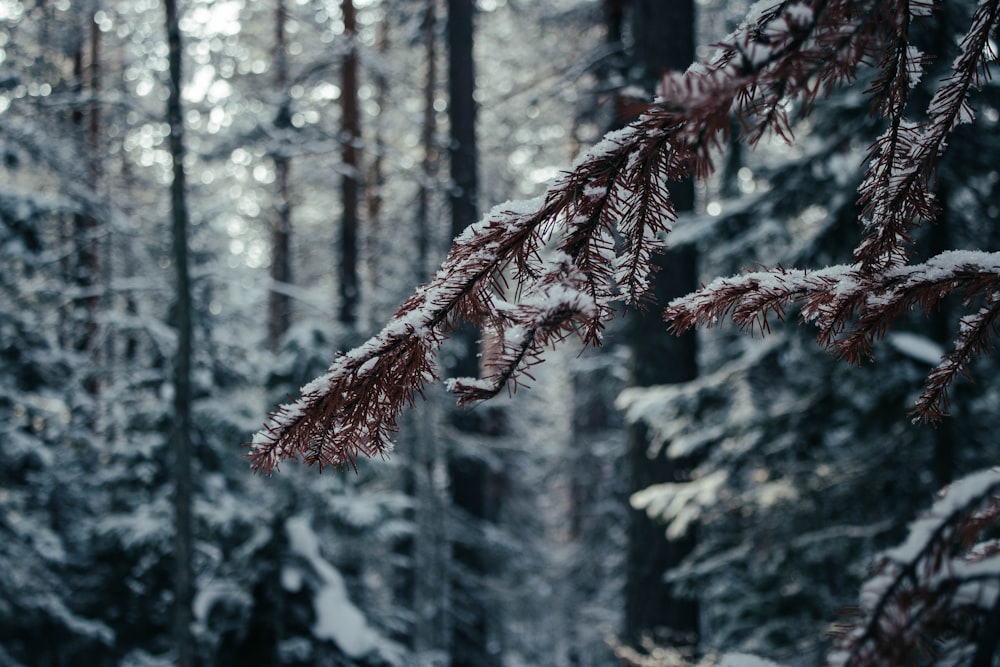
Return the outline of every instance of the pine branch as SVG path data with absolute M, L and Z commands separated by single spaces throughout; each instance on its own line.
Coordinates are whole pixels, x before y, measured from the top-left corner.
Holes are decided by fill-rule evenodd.
M 578 285 L 587 283 L 576 269 L 567 254 L 555 259 L 553 268 L 540 277 L 536 285 L 516 303 L 496 302 L 494 317 L 503 322 L 496 322 L 491 335 L 485 342 L 484 375 L 483 379 L 461 378 L 451 379 L 446 383 L 450 391 L 456 394 L 460 406 L 489 399 L 498 394 L 511 382 L 516 389 L 519 374 L 531 377 L 527 369 L 540 361 L 546 348 L 557 344 L 573 333 L 578 333 L 583 341 L 599 341 L 602 322 L 599 305 L 587 294 L 579 291 Z
M 908 44 L 906 31 L 901 27 L 894 38 L 895 67 L 890 74 L 888 64 L 874 87 L 880 112 L 890 118 L 890 127 L 871 148 L 869 171 L 859 190 L 859 200 L 867 235 L 855 250 L 855 258 L 867 270 L 880 270 L 903 263 L 909 254 L 910 230 L 923 221 L 933 219 L 937 212 L 931 188 L 938 158 L 945 148 L 948 137 L 958 124 L 972 122 L 973 113 L 968 101 L 970 91 L 981 87 L 987 75 L 986 64 L 997 58 L 990 48 L 990 36 L 997 26 L 1000 0 L 983 0 L 976 10 L 969 29 L 960 44 L 961 51 L 952 66 L 952 71 L 932 98 L 927 110 L 927 120 L 919 125 L 903 118 L 903 107 L 909 96 L 908 91 L 924 57 Z M 926 2 L 916 4 L 917 15 L 924 15 Z M 909 17 L 913 11 L 912 7 L 910 12 L 896 15 Z
M 605 323 L 615 315 L 614 300 L 639 305 L 648 291 L 650 274 L 676 216 L 665 184 L 691 176 L 704 177 L 713 170 L 712 155 L 727 139 L 733 109 L 743 124 L 743 140 L 752 143 L 769 134 L 792 138 L 786 109 L 793 98 L 808 109 L 822 90 L 851 81 L 864 62 L 878 63 L 880 75 L 869 90 L 876 113 L 888 116 L 889 128 L 871 149 L 869 172 L 859 189 L 867 231 L 851 265 L 812 271 L 776 269 L 722 279 L 670 305 L 665 314 L 676 330 L 715 323 L 730 312 L 739 327 L 768 331 L 770 316 L 781 318 L 792 303 L 800 304 L 802 318 L 819 326 L 819 343 L 854 362 L 870 355 L 870 347 L 907 308 L 930 308 L 947 294 L 958 290 L 966 300 L 997 288 L 993 257 L 969 259 L 968 267 L 938 267 L 944 256 L 911 267 L 905 264 L 911 227 L 935 215 L 930 186 L 936 160 L 956 122 L 970 120 L 967 93 L 983 82 L 990 32 L 996 28 L 999 0 L 981 1 L 952 72 L 931 102 L 926 123 L 908 122 L 901 114 L 925 60 L 908 42 L 910 21 L 931 13 L 929 1 L 789 0 L 756 6 L 760 11 L 720 45 L 717 59 L 664 77 L 659 97 L 634 124 L 607 135 L 538 200 L 500 206 L 458 238 L 438 274 L 401 307 L 389 324 L 370 341 L 335 360 L 325 375 L 303 388 L 299 400 L 278 408 L 250 445 L 254 468 L 270 473 L 283 458 L 300 457 L 308 463 L 339 466 L 389 451 L 399 411 L 436 378 L 434 355 L 451 330 L 463 321 L 481 328 L 489 346 L 483 377 L 449 382 L 462 404 L 486 399 L 516 383 L 542 356 L 545 348 L 576 332 L 586 344 L 599 345 Z M 917 409 L 930 420 L 941 416 L 946 387 L 985 346 L 997 316 L 992 305 L 978 317 L 970 318 L 954 353 L 933 373 Z
M 448 384 L 463 404 L 492 397 L 540 359 L 543 349 L 577 331 L 585 343 L 598 345 L 603 324 L 614 315 L 612 299 L 638 304 L 647 291 L 654 253 L 661 251 L 675 215 L 665 183 L 712 169 L 710 155 L 730 131 L 729 111 L 739 100 L 762 115 L 757 128 L 784 133 L 781 110 L 785 95 L 811 91 L 800 72 L 799 59 L 813 64 L 837 59 L 829 44 L 812 36 L 834 28 L 816 21 L 805 3 L 783 3 L 737 33 L 733 43 L 715 63 L 666 78 L 663 98 L 628 128 L 609 134 L 551 188 L 543 200 L 502 205 L 458 238 L 438 274 L 407 301 L 379 334 L 360 347 L 337 358 L 324 375 L 302 388 L 299 400 L 278 407 L 252 441 L 249 455 L 255 469 L 269 474 L 284 459 L 298 457 L 307 463 L 340 467 L 354 462 L 359 454 L 374 456 L 388 453 L 400 410 L 437 377 L 433 357 L 451 329 L 464 321 L 480 327 L 494 344 L 484 378 L 454 380 Z M 498 289 L 505 266 L 513 268 L 514 304 L 505 305 Z M 549 237 L 556 236 L 559 259 L 546 265 L 539 259 Z
M 974 359 L 988 350 L 992 336 L 996 332 L 1000 315 L 1000 297 L 997 292 L 995 286 L 991 286 L 986 304 L 974 315 L 961 319 L 961 328 L 956 341 L 955 349 L 944 357 L 941 363 L 930 372 L 923 391 L 916 401 L 914 411 L 916 418 L 926 421 L 937 421 L 945 415 L 948 407 L 947 389 L 959 373 L 967 374 L 967 369 Z
M 778 269 L 745 273 L 741 276 L 717 279 L 694 293 L 674 300 L 665 311 L 665 317 L 677 333 L 699 326 L 715 326 L 729 316 L 743 330 L 769 331 L 769 315 L 783 319 L 786 309 L 793 304 L 799 305 L 801 319 L 819 327 L 818 343 L 854 364 L 872 356 L 871 347 L 885 335 L 895 320 L 917 308 L 927 312 L 937 306 L 944 297 L 955 293 L 967 304 L 986 294 L 986 304 L 976 314 L 963 319 L 955 348 L 928 377 L 924 392 L 916 403 L 915 412 L 924 420 L 935 421 L 943 416 L 946 405 L 946 391 L 957 375 L 965 371 L 974 359 L 988 349 L 1000 315 L 1000 253 L 947 251 L 919 264 L 902 266 L 873 275 L 860 265 L 830 267 L 816 271 Z

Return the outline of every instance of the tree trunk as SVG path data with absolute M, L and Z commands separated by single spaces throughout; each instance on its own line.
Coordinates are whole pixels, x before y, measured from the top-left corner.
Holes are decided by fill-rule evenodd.
M 448 6 L 449 90 L 449 121 L 451 125 L 451 139 L 449 147 L 451 178 L 450 198 L 452 217 L 452 235 L 457 236 L 478 219 L 478 155 L 476 139 L 476 105 L 474 100 L 475 76 L 473 49 L 473 22 L 474 6 L 472 0 L 449 0 Z
M 450 132 L 449 152 L 451 181 L 449 192 L 452 237 L 456 237 L 478 219 L 478 155 L 476 139 L 476 105 L 474 100 L 475 78 L 473 47 L 473 24 L 474 4 L 472 0 L 448 0 L 447 38 L 449 51 L 448 64 L 449 114 Z M 478 376 L 477 333 L 465 326 L 454 339 L 461 347 L 449 370 L 453 376 Z
M 667 541 L 661 524 L 648 518 L 645 513 L 630 508 L 626 568 L 625 637 L 634 644 L 644 637 L 651 637 L 655 642 L 677 646 L 696 644 L 698 629 L 698 611 L 696 601 L 679 598 L 663 580 L 664 573 L 681 562 L 694 547 L 694 533 L 681 540 Z M 694 58 L 694 0 L 634 0 L 633 9 L 634 59 L 639 78 L 636 82 L 653 94 L 663 72 L 671 69 L 685 70 Z M 632 311 L 627 324 L 628 341 L 632 351 L 631 386 L 643 386 L 690 381 L 697 376 L 696 341 L 693 331 L 678 338 L 667 333 L 658 307 L 645 312 Z M 628 429 L 628 490 L 632 493 L 657 483 L 685 480 L 690 474 L 690 463 L 668 459 L 663 452 L 650 457 L 648 436 L 644 427 L 634 426 Z M 660 270 L 653 276 L 654 303 L 662 305 L 697 288 L 697 259 L 693 248 L 674 249 L 656 259 Z M 677 212 L 693 210 L 695 201 L 694 184 L 690 180 L 668 185 Z M 632 118 L 618 118 L 623 124 Z
M 478 158 L 476 136 L 475 72 L 473 50 L 474 0 L 449 0 L 447 28 L 450 141 L 449 148 L 451 181 L 449 194 L 452 236 L 457 236 L 478 219 Z M 453 545 L 452 588 L 453 627 L 450 652 L 452 667 L 488 667 L 499 663 L 498 651 L 491 648 L 489 611 L 482 579 L 487 569 L 482 548 L 459 535 Z M 447 454 L 452 504 L 475 525 L 496 519 L 500 495 L 490 492 L 495 476 L 481 456 L 451 451 Z M 453 354 L 447 362 L 449 376 L 477 376 L 479 372 L 477 330 L 467 325 L 455 333 Z M 461 431 L 498 434 L 495 410 L 452 410 L 452 424 Z
M 439 429 L 442 421 L 440 405 L 428 404 L 424 410 L 410 412 L 411 427 L 401 431 L 401 437 L 409 430 L 412 434 L 412 464 L 404 467 L 407 471 L 406 486 L 413 489 L 413 517 L 416 527 L 410 547 L 412 570 L 405 583 L 411 608 L 415 610 L 411 645 L 419 655 L 446 650 L 450 642 L 450 625 L 444 603 L 451 597 L 447 563 L 451 556 L 447 544 L 447 509 L 450 501 L 441 471 L 444 467 Z M 438 57 L 439 0 L 426 0 L 421 25 L 422 40 L 425 49 L 426 69 L 423 85 L 423 116 L 421 128 L 421 141 L 423 152 L 415 218 L 416 257 L 414 269 L 415 283 L 427 280 L 431 231 L 432 201 L 438 176 L 437 131 L 435 101 L 439 82 Z
M 360 137 L 360 125 L 358 103 L 358 63 L 356 39 L 356 14 L 353 0 L 342 0 L 342 9 L 344 28 L 344 38 L 350 41 L 342 66 L 342 126 L 341 139 L 343 143 L 342 159 L 344 168 L 341 185 L 343 210 L 341 230 L 340 267 L 340 300 L 339 322 L 352 327 L 357 321 L 357 308 L 359 300 L 358 250 L 360 171 L 358 145 Z
M 956 470 L 957 440 L 956 425 L 964 422 L 960 412 L 964 401 L 953 401 L 951 418 L 941 420 L 933 430 L 933 456 L 932 467 L 936 489 L 941 489 L 952 482 Z M 951 218 L 954 214 L 950 187 L 947 179 L 939 179 L 935 195 L 939 211 L 936 221 L 927 227 L 928 241 L 927 256 L 932 257 L 954 247 L 951 230 Z M 929 315 L 930 337 L 946 350 L 952 336 L 953 318 L 953 301 L 945 298 Z M 940 11 L 935 14 L 936 26 L 930 57 L 939 62 L 945 62 L 955 31 L 948 11 Z M 917 103 L 926 108 L 931 98 L 921 89 Z M 953 396 L 962 391 L 961 386 L 952 388 Z
M 385 181 L 382 146 L 384 141 L 383 119 L 381 112 L 371 121 L 372 131 L 372 145 L 376 148 L 371 154 L 365 190 L 366 199 L 367 227 L 364 237 L 366 282 L 365 288 L 375 294 L 379 287 L 380 230 L 382 207 L 382 198 Z M 380 111 L 389 103 L 388 90 L 388 80 L 382 69 L 377 68 L 372 77 L 374 92 L 373 98 Z M 376 23 L 375 47 L 380 58 L 385 58 L 389 50 L 389 16 Z
M 97 395 L 100 386 L 101 346 L 99 340 L 99 314 L 101 299 L 98 293 L 101 273 L 99 234 L 100 223 L 92 212 L 85 210 L 73 216 L 73 235 L 76 261 L 72 261 L 71 279 L 79 294 L 73 303 L 70 321 L 70 336 L 75 350 L 86 354 L 90 361 L 90 371 L 83 380 L 85 390 L 92 395 Z M 100 107 L 97 99 L 100 89 L 101 33 L 91 14 L 85 12 L 87 27 L 73 58 L 75 87 L 80 97 L 71 118 L 83 135 L 82 147 L 84 176 L 92 191 L 96 191 L 100 176 L 99 150 L 101 123 Z
M 426 277 L 428 269 L 428 251 L 430 235 L 431 200 L 437 176 L 438 153 L 436 143 L 437 123 L 434 105 L 438 82 L 437 57 L 437 0 L 428 0 L 422 31 L 426 50 L 427 68 L 424 89 L 424 104 L 421 134 L 421 142 L 424 153 L 421 165 L 421 181 L 419 185 L 416 220 L 417 249 L 416 270 L 418 281 L 422 282 Z
M 191 631 L 193 590 L 192 477 L 192 433 L 191 416 L 192 398 L 191 375 L 192 343 L 192 304 L 188 258 L 188 214 L 186 200 L 184 158 L 185 150 L 181 96 L 182 74 L 181 68 L 182 48 L 176 0 L 165 0 L 166 27 L 169 49 L 169 68 L 167 114 L 169 129 L 169 148 L 172 160 L 171 205 L 173 260 L 176 276 L 176 310 L 177 348 L 174 369 L 174 409 L 173 422 L 175 538 L 174 626 L 176 659 L 177 667 L 192 667 L 194 658 L 193 639 Z
M 271 349 L 276 351 L 291 322 L 291 299 L 280 287 L 292 282 L 291 259 L 290 255 L 292 228 L 289 189 L 290 158 L 285 154 L 284 146 L 279 146 L 273 157 L 275 169 L 276 183 L 275 202 L 271 227 L 271 260 L 270 273 L 272 287 L 269 293 L 268 342 Z M 291 128 L 288 87 L 288 59 L 285 24 L 287 10 L 285 0 L 277 0 L 275 23 L 275 88 L 283 98 L 274 123 L 277 130 L 284 131 Z
M 952 418 L 942 420 L 931 432 L 934 444 L 932 467 L 936 489 L 940 489 L 953 482 L 956 466 L 956 442 L 955 423 L 962 423 L 956 419 L 955 410 L 961 410 L 962 402 L 956 401 Z M 948 182 L 942 181 L 939 185 L 935 194 L 939 208 L 939 213 L 934 225 L 928 226 L 929 240 L 929 256 L 933 257 L 953 247 L 950 236 L 949 220 L 951 200 Z M 931 338 L 945 349 L 952 336 L 951 302 L 945 298 L 929 316 L 930 332 Z M 956 393 L 962 389 L 958 387 L 951 390 Z

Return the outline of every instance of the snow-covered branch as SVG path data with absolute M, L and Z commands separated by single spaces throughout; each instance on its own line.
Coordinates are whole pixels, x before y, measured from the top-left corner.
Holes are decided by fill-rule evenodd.
M 769 331 L 769 315 L 782 319 L 790 304 L 799 304 L 801 320 L 817 325 L 819 343 L 853 363 L 871 357 L 871 346 L 886 334 L 896 319 L 917 308 L 928 312 L 949 294 L 957 294 L 963 303 L 969 304 L 984 296 L 986 303 L 976 313 L 965 318 L 956 337 L 956 347 L 928 377 L 926 388 L 916 405 L 916 412 L 926 420 L 937 420 L 943 416 L 947 388 L 958 374 L 965 371 L 975 357 L 987 350 L 1000 313 L 997 292 L 1000 287 L 1000 253 L 976 251 L 946 251 L 922 263 L 900 266 L 873 274 L 860 265 L 840 265 L 814 271 L 779 268 L 717 279 L 692 294 L 673 300 L 664 314 L 678 332 L 698 326 L 715 326 L 728 316 L 743 329 Z
M 968 100 L 970 91 L 981 87 L 986 77 L 986 66 L 997 57 L 990 47 L 990 35 L 995 31 L 1000 10 L 1000 0 L 985 0 L 979 4 L 968 30 L 960 44 L 961 52 L 952 65 L 952 70 L 939 87 L 929 105 L 925 122 L 914 123 L 903 118 L 903 105 L 908 98 L 906 81 L 920 75 L 922 56 L 905 41 L 907 33 L 901 28 L 896 34 L 897 70 L 894 76 L 883 75 L 880 81 L 881 98 L 892 101 L 881 110 L 890 120 L 890 127 L 871 148 L 869 171 L 859 190 L 867 236 L 857 247 L 854 257 L 869 271 L 904 262 L 908 254 L 909 233 L 912 228 L 935 217 L 937 210 L 932 190 L 936 164 L 955 126 L 973 121 L 973 113 Z
M 631 125 L 608 134 L 536 201 L 502 204 L 458 238 L 439 272 L 407 301 L 379 334 L 360 347 L 337 358 L 324 375 L 301 389 L 301 399 L 279 408 L 253 440 L 250 456 L 257 470 L 272 471 L 284 458 L 301 457 L 307 462 L 338 466 L 353 462 L 358 454 L 380 455 L 389 450 L 399 411 L 437 377 L 434 355 L 451 330 L 463 322 L 479 327 L 488 343 L 482 378 L 456 379 L 448 384 L 462 404 L 491 398 L 540 360 L 544 349 L 576 331 L 586 344 L 599 345 L 604 324 L 615 315 L 613 300 L 639 305 L 647 293 L 654 255 L 662 250 L 676 217 L 666 186 L 668 182 L 711 173 L 713 153 L 728 136 L 734 111 L 743 126 L 743 139 L 752 144 L 767 133 L 792 138 L 786 112 L 792 99 L 808 108 L 823 90 L 851 81 L 865 63 L 875 63 L 880 74 L 867 92 L 889 129 L 871 146 L 869 169 L 859 189 L 866 234 L 855 250 L 853 264 L 815 270 L 779 268 L 720 279 L 669 306 L 665 314 L 676 330 L 715 323 L 729 313 L 742 328 L 768 330 L 770 316 L 781 318 L 792 303 L 800 305 L 803 318 L 819 326 L 819 343 L 854 362 L 870 354 L 869 348 L 902 313 L 913 307 L 930 308 L 948 293 L 959 293 L 967 303 L 986 294 L 986 309 L 966 320 L 955 351 L 933 372 L 916 409 L 929 420 L 941 416 L 946 387 L 986 345 L 997 314 L 993 296 L 999 275 L 993 255 L 943 254 L 924 263 L 907 265 L 910 230 L 934 216 L 933 166 L 955 124 L 970 120 L 968 92 L 982 83 L 1000 7 L 1000 0 L 981 1 L 951 71 L 930 104 L 925 122 L 914 123 L 901 115 L 914 86 L 922 75 L 925 58 L 909 41 L 910 25 L 933 14 L 934 5 L 924 0 L 757 2 L 754 15 L 720 45 L 718 58 L 663 77 L 659 98 Z
M 647 292 L 653 254 L 661 250 L 675 216 L 666 183 L 711 170 L 710 154 L 730 131 L 730 109 L 743 105 L 747 121 L 756 113 L 758 131 L 784 132 L 781 109 L 786 95 L 813 94 L 799 62 L 836 62 L 836 50 L 816 36 L 833 28 L 816 20 L 807 3 L 785 3 L 744 26 L 716 62 L 665 79 L 662 97 L 631 125 L 607 135 L 551 187 L 543 199 L 501 205 L 455 240 L 452 250 L 435 277 L 404 304 L 381 332 L 363 345 L 337 358 L 325 374 L 302 388 L 299 400 L 279 407 L 252 440 L 250 456 L 255 468 L 269 473 L 284 459 L 298 457 L 311 464 L 340 466 L 353 463 L 359 453 L 372 457 L 389 451 L 398 412 L 437 376 L 433 356 L 451 330 L 462 321 L 480 327 L 490 344 L 482 379 L 456 379 L 448 383 L 462 404 L 490 398 L 541 358 L 542 350 L 576 331 L 587 344 L 598 344 L 604 323 L 614 316 L 612 299 L 638 304 Z M 543 262 L 543 253 L 555 250 L 557 261 Z

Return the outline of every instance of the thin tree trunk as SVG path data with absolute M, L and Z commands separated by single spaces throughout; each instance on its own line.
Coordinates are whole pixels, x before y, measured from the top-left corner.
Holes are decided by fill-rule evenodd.
M 435 102 L 438 82 L 437 57 L 437 0 L 428 0 L 423 27 L 423 39 L 426 50 L 427 69 L 424 90 L 424 105 L 421 132 L 421 142 L 424 153 L 421 165 L 421 182 L 419 186 L 416 223 L 417 247 L 416 272 L 419 281 L 424 281 L 428 267 L 428 251 L 430 235 L 431 199 L 437 177 L 438 151 L 435 143 L 437 130 Z
M 172 160 L 171 207 L 173 254 L 176 279 L 176 310 L 177 348 L 174 369 L 174 411 L 173 420 L 175 539 L 174 549 L 175 553 L 174 645 L 178 667 L 192 667 L 194 658 L 193 639 L 191 631 L 193 590 L 192 549 L 192 455 L 191 396 L 192 320 L 192 302 L 188 261 L 188 215 L 186 199 L 184 159 L 185 151 L 181 101 L 182 72 L 181 68 L 182 48 L 176 0 L 164 0 L 169 51 L 169 67 L 167 117 L 170 130 L 169 145 Z
M 478 219 L 478 159 L 476 137 L 475 73 L 473 52 L 474 0 L 449 0 L 447 25 L 450 140 L 449 145 L 451 182 L 449 196 L 452 216 L 451 232 L 454 237 Z M 490 610 L 485 587 L 480 584 L 487 568 L 482 548 L 458 537 L 453 544 L 453 567 L 457 575 L 452 580 L 453 623 L 450 653 L 452 667 L 487 667 L 500 663 L 500 657 L 491 647 Z M 447 456 L 452 504 L 475 523 L 495 521 L 501 499 L 496 474 L 481 457 L 450 451 Z M 455 335 L 456 348 L 448 369 L 450 376 L 477 376 L 479 371 L 477 331 L 466 324 Z M 496 435 L 503 431 L 501 415 L 494 410 L 452 411 L 452 422 L 459 430 Z
M 933 446 L 933 471 L 936 489 L 942 488 L 953 481 L 956 465 L 956 436 L 955 429 L 956 417 L 945 419 L 932 430 Z M 940 211 L 934 224 L 929 226 L 929 256 L 935 256 L 952 247 L 949 220 L 951 200 L 947 182 L 941 182 L 935 194 Z M 929 316 L 931 338 L 945 348 L 952 336 L 951 307 L 950 301 L 945 299 Z M 956 408 L 960 410 L 961 402 L 955 401 Z M 955 388 L 952 392 L 957 392 L 961 388 Z
M 957 435 L 955 425 L 962 423 L 960 412 L 963 401 L 953 401 L 953 413 L 950 418 L 941 420 L 932 431 L 933 444 L 933 471 L 936 490 L 940 489 L 953 481 L 956 467 L 957 445 Z M 935 193 L 939 212 L 934 224 L 928 225 L 928 256 L 933 257 L 953 247 L 950 219 L 953 214 L 951 192 L 948 181 L 941 179 Z M 930 337 L 946 350 L 952 335 L 952 300 L 944 299 L 929 315 Z M 933 52 L 929 55 L 937 61 L 945 61 L 954 32 L 948 11 L 940 11 L 935 14 L 936 28 L 934 33 Z M 916 103 L 926 107 L 930 100 L 924 93 Z M 961 387 L 951 389 L 956 394 L 961 391 Z
M 382 190 L 384 186 L 383 153 L 382 147 L 384 141 L 382 116 L 380 112 L 372 121 L 372 147 L 368 176 L 365 187 L 367 210 L 365 241 L 365 254 L 366 288 L 374 293 L 378 290 L 380 232 L 382 201 Z M 382 69 L 377 67 L 372 78 L 374 90 L 374 101 L 381 111 L 388 102 L 388 81 Z M 389 17 L 385 16 L 376 26 L 376 50 L 382 58 L 389 52 Z
M 90 360 L 90 371 L 84 379 L 84 387 L 88 394 L 97 395 L 100 386 L 99 373 L 102 355 L 99 340 L 99 311 L 102 303 L 98 291 L 101 274 L 100 248 L 98 239 L 100 223 L 93 213 L 86 210 L 73 216 L 73 236 L 76 248 L 71 280 L 81 295 L 74 302 L 70 323 L 74 349 L 87 354 Z M 95 192 L 100 176 L 100 160 L 98 156 L 101 126 L 100 106 L 97 99 L 101 80 L 100 59 L 101 45 L 99 28 L 93 20 L 88 20 L 85 35 L 74 55 L 74 74 L 77 90 L 81 98 L 72 116 L 73 121 L 83 133 L 82 151 L 85 157 L 84 164 L 86 181 Z
M 472 0 L 448 0 L 448 27 L 447 34 L 449 53 L 449 119 L 451 126 L 451 139 L 449 147 L 451 171 L 451 181 L 450 198 L 452 217 L 451 231 L 454 237 L 461 234 L 467 226 L 475 222 L 478 216 L 478 155 L 476 137 L 475 71 L 473 53 L 473 20 L 474 8 Z
M 426 410 L 411 411 L 413 442 L 412 448 L 413 464 L 406 467 L 409 477 L 406 482 L 413 490 L 414 523 L 417 527 L 412 540 L 412 572 L 409 578 L 411 608 L 417 610 L 412 633 L 412 646 L 419 655 L 446 650 L 450 641 L 450 625 L 445 605 L 451 594 L 447 563 L 450 558 L 447 533 L 448 490 L 444 488 L 442 470 L 444 466 L 440 443 L 441 405 L 429 404 Z M 436 111 L 434 105 L 438 84 L 438 0 L 426 0 L 421 33 L 426 57 L 421 134 L 423 153 L 415 219 L 416 253 L 414 272 L 417 283 L 427 279 L 431 233 L 431 207 L 438 171 Z
M 474 100 L 475 78 L 473 51 L 473 24 L 474 4 L 472 0 L 449 0 L 447 25 L 448 57 L 448 72 L 450 140 L 449 149 L 451 182 L 449 192 L 451 215 L 451 235 L 455 238 L 478 219 L 478 155 L 476 139 L 476 105 Z M 479 372 L 477 354 L 477 333 L 466 326 L 456 337 L 457 344 L 462 346 L 449 370 L 455 376 L 477 376 Z
M 647 636 L 663 644 L 688 645 L 698 642 L 698 611 L 696 601 L 679 598 L 664 580 L 665 572 L 679 564 L 694 548 L 694 530 L 685 539 L 666 541 L 662 525 L 630 507 L 626 567 L 625 637 L 634 644 Z M 634 0 L 635 59 L 641 73 L 639 83 L 652 93 L 664 72 L 670 69 L 684 70 L 694 59 L 694 0 Z M 646 312 L 632 311 L 628 324 L 628 340 L 632 350 L 631 385 L 640 386 L 685 382 L 697 377 L 696 338 L 692 332 L 679 337 L 668 334 L 657 309 Z M 628 488 L 631 493 L 658 483 L 684 480 L 690 473 L 690 463 L 668 459 L 663 451 L 650 457 L 648 434 L 643 426 L 634 426 L 628 429 Z M 659 271 L 653 275 L 654 303 L 664 304 L 697 288 L 697 258 L 693 248 L 674 249 L 657 259 Z M 668 184 L 672 202 L 678 212 L 693 210 L 695 201 L 694 184 L 689 181 Z
M 342 177 L 342 201 L 343 213 L 341 231 L 340 270 L 340 308 L 339 319 L 341 323 L 351 326 L 357 323 L 357 307 L 359 302 L 358 253 L 360 170 L 358 144 L 360 136 L 360 124 L 358 104 L 358 64 L 356 38 L 356 14 L 353 0 L 342 0 L 342 7 L 345 39 L 349 40 L 349 47 L 342 66 L 342 132 L 344 173 Z
M 289 179 L 291 160 L 284 152 L 285 148 L 281 145 L 273 156 L 276 179 L 275 203 L 271 228 L 271 261 L 270 272 L 273 285 L 269 293 L 268 346 L 274 351 L 278 348 L 281 338 L 288 329 L 291 319 L 291 298 L 278 288 L 283 284 L 288 284 L 292 281 L 291 258 L 290 254 L 292 230 Z M 288 89 L 288 58 L 285 27 L 287 10 L 285 0 L 277 0 L 275 22 L 275 88 L 282 96 L 282 101 L 275 120 L 275 127 L 280 130 L 286 130 L 291 127 Z

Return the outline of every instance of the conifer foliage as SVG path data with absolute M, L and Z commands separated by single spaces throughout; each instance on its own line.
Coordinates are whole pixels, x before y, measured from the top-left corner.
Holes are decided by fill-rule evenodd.
M 826 90 L 851 83 L 863 67 L 875 66 L 878 76 L 865 92 L 888 127 L 870 149 L 870 163 L 858 190 L 863 234 L 850 264 L 816 270 L 775 268 L 719 279 L 668 305 L 665 318 L 676 331 L 716 323 L 729 313 L 740 327 L 768 329 L 769 316 L 783 317 L 788 308 L 798 303 L 802 318 L 819 326 L 819 343 L 853 362 L 863 358 L 898 316 L 914 308 L 930 309 L 948 294 L 956 294 L 974 310 L 963 321 L 954 348 L 930 374 L 915 411 L 927 421 L 943 416 L 948 386 L 986 346 L 1000 309 L 995 293 L 1000 274 L 1000 261 L 993 252 L 947 252 L 913 264 L 910 230 L 935 218 L 934 166 L 955 126 L 974 120 L 968 96 L 983 84 L 995 55 L 990 40 L 1000 19 L 1000 0 L 980 1 L 960 46 L 961 51 L 927 108 L 913 121 L 911 93 L 928 60 L 909 40 L 911 26 L 936 11 L 930 0 L 813 0 L 757 3 L 743 25 L 720 44 L 715 59 L 663 77 L 660 94 L 635 123 L 605 136 L 537 200 L 502 204 L 457 239 L 438 273 L 399 309 L 387 326 L 367 343 L 337 358 L 324 375 L 303 388 L 300 400 L 278 408 L 252 442 L 250 456 L 256 469 L 270 473 L 283 459 L 299 456 L 309 464 L 344 466 L 360 455 L 381 455 L 389 450 L 398 412 L 436 377 L 434 353 L 458 322 L 475 323 L 489 341 L 481 378 L 452 378 L 447 383 L 462 405 L 488 399 L 527 376 L 547 347 L 575 334 L 589 345 L 599 345 L 604 324 L 615 315 L 615 300 L 642 307 L 654 254 L 663 249 L 676 216 L 665 183 L 691 175 L 704 179 L 713 171 L 713 156 L 729 135 L 731 111 L 740 119 L 743 140 L 752 145 L 767 135 L 792 140 L 789 112 L 795 102 L 806 112 Z
M 954 336 L 954 346 L 930 372 L 914 408 L 915 420 L 936 421 L 946 416 L 948 387 L 988 347 L 1000 313 L 1000 252 L 948 250 L 919 259 L 912 233 L 936 218 L 936 165 L 956 127 L 975 121 L 970 98 L 986 81 L 994 63 L 1000 0 L 979 0 L 958 46 L 959 53 L 925 106 L 914 93 L 931 62 L 910 36 L 942 6 L 930 0 L 768 0 L 756 3 L 744 23 L 718 46 L 714 59 L 663 77 L 657 99 L 628 127 L 608 134 L 536 200 L 502 204 L 456 239 L 441 269 L 406 302 L 381 332 L 361 346 L 337 358 L 325 374 L 304 387 L 298 401 L 278 407 L 250 445 L 254 468 L 268 474 L 288 457 L 323 466 L 353 465 L 358 455 L 385 456 L 401 410 L 438 376 L 433 355 L 452 331 L 465 321 L 478 326 L 487 341 L 480 378 L 451 378 L 446 383 L 461 404 L 476 403 L 518 386 L 549 347 L 575 334 L 587 345 L 600 345 L 605 324 L 616 315 L 615 302 L 644 308 L 653 255 L 664 248 L 677 217 L 665 184 L 689 176 L 705 178 L 714 171 L 713 158 L 729 138 L 732 113 L 739 119 L 742 141 L 752 145 L 769 136 L 792 140 L 791 109 L 807 113 L 827 92 L 867 77 L 871 113 L 885 128 L 870 148 L 858 195 L 860 237 L 850 263 L 820 268 L 764 268 L 714 280 L 692 294 L 665 305 L 665 325 L 676 331 L 717 324 L 729 315 L 741 329 L 769 332 L 770 322 L 792 312 L 818 328 L 818 344 L 850 362 L 865 360 L 897 319 L 914 310 L 929 311 L 951 296 L 967 309 Z M 827 661 L 837 665 L 902 664 L 922 656 L 988 666 L 997 650 L 996 543 L 988 540 L 988 527 L 997 523 L 997 473 L 985 472 L 955 482 L 902 545 L 883 554 L 879 569 L 863 590 L 857 617 L 845 625 Z M 917 638 L 940 638 L 923 646 Z

